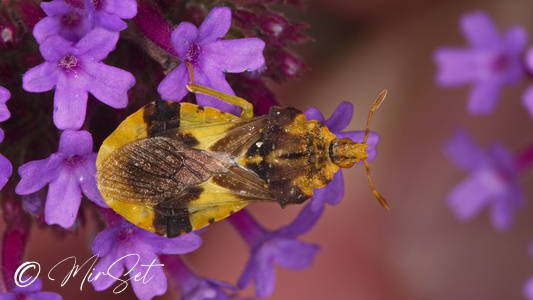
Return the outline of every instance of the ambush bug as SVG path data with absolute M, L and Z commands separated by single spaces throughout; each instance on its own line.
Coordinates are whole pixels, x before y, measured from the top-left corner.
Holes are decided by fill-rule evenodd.
M 346 138 L 336 139 L 326 126 L 315 120 L 307 120 L 302 112 L 293 108 L 272 107 L 268 115 L 253 117 L 253 106 L 244 99 L 217 91 L 194 83 L 194 73 L 191 65 L 187 63 L 190 74 L 189 91 L 212 96 L 243 108 L 240 117 L 209 107 L 204 107 L 189 103 L 157 101 L 148 104 L 125 119 L 103 143 L 97 157 L 97 184 L 104 199 L 111 208 L 135 225 L 163 236 L 172 237 L 198 229 L 225 218 L 255 201 L 274 202 L 283 206 L 302 203 L 311 197 L 314 189 L 327 185 L 340 168 L 349 168 L 361 160 L 365 166 L 370 188 L 382 206 L 388 208 L 387 202 L 374 188 L 367 159 L 367 142 L 372 115 L 386 97 L 386 90 L 380 93 L 368 115 L 364 140 L 359 143 Z

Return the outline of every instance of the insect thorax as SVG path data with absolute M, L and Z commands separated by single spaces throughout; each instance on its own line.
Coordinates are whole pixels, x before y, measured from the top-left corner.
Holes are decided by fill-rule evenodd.
M 313 196 L 313 190 L 324 186 L 332 180 L 334 173 L 340 168 L 330 159 L 330 146 L 335 137 L 322 123 L 314 120 L 307 121 L 303 113 L 293 108 L 285 108 L 273 107 L 270 112 L 267 121 L 260 138 L 239 160 L 240 164 L 254 172 L 264 180 L 270 190 L 274 192 L 281 206 L 301 203 Z

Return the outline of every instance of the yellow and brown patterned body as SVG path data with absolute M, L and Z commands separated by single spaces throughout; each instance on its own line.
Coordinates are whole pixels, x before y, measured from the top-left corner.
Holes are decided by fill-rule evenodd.
M 301 203 L 313 196 L 313 189 L 326 186 L 340 167 L 348 167 L 367 157 L 366 144 L 356 143 L 348 139 L 336 140 L 334 135 L 320 122 L 306 120 L 305 115 L 296 109 L 273 107 L 268 115 L 247 119 L 240 118 L 213 108 L 197 106 L 193 104 L 157 101 L 147 105 L 129 117 L 104 141 L 97 158 L 97 183 L 104 199 L 111 208 L 137 226 L 158 234 L 170 237 L 201 228 L 213 222 L 223 219 L 254 201 L 277 202 L 283 207 L 289 204 Z

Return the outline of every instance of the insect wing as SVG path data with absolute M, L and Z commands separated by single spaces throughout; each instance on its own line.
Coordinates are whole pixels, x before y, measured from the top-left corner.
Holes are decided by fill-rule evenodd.
M 193 148 L 204 150 L 227 152 L 232 154 L 241 153 L 260 137 L 260 130 L 266 121 L 266 117 L 262 117 L 246 120 L 210 107 L 202 107 L 194 104 L 159 101 L 148 104 L 124 120 L 112 134 L 104 141 L 97 158 L 97 169 L 101 166 L 110 154 L 125 145 L 140 140 L 157 136 L 163 136 L 176 139 Z M 220 140 L 225 138 L 224 142 L 216 143 Z M 216 145 L 215 149 L 209 148 Z
M 179 140 L 165 137 L 152 137 L 127 144 L 110 154 L 103 165 L 97 170 L 97 182 L 103 197 L 111 208 L 136 225 L 158 234 L 172 236 L 200 228 L 214 221 L 222 219 L 246 206 L 251 201 L 275 201 L 275 196 L 263 185 L 263 181 L 253 173 L 234 165 L 230 155 L 223 153 L 210 152 L 191 148 Z

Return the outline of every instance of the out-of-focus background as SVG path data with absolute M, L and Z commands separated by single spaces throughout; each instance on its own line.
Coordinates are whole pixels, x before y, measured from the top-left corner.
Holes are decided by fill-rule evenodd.
M 355 104 L 356 115 L 349 129 L 364 129 L 367 114 L 375 98 L 382 89 L 389 89 L 389 97 L 374 115 L 372 129 L 381 135 L 377 157 L 371 164 L 375 186 L 390 202 L 390 212 L 381 208 L 369 190 L 363 166 L 344 171 L 346 187 L 345 199 L 337 207 L 328 207 L 318 226 L 303 238 L 322 247 L 312 267 L 303 271 L 292 271 L 278 268 L 276 288 L 272 299 L 392 299 L 404 300 L 521 299 L 524 282 L 533 274 L 533 259 L 527 251 L 533 238 L 533 211 L 529 202 L 533 193 L 531 186 L 532 174 L 522 176 L 528 206 L 517 213 L 514 225 L 506 233 L 493 230 L 486 210 L 476 218 L 466 223 L 459 222 L 446 205 L 447 193 L 466 176 L 445 158 L 442 146 L 458 126 L 464 126 L 482 146 L 494 141 L 500 141 L 516 152 L 533 141 L 532 121 L 519 101 L 526 84 L 505 88 L 495 112 L 489 116 L 473 117 L 466 113 L 466 100 L 469 87 L 448 89 L 438 88 L 434 82 L 436 68 L 432 60 L 432 51 L 442 45 L 464 46 L 465 42 L 458 27 L 458 20 L 462 14 L 476 10 L 485 10 L 493 17 L 502 31 L 511 26 L 522 23 L 533 36 L 533 2 L 529 0 L 486 1 L 390 0 L 316 0 L 309 3 L 307 13 L 294 15 L 312 26 L 308 33 L 316 40 L 298 48 L 307 59 L 310 69 L 303 80 L 290 82 L 282 86 L 273 86 L 282 104 L 304 110 L 310 106 L 318 106 L 328 117 L 340 101 L 349 101 Z M 211 226 L 204 236 L 204 245 L 196 252 L 187 256 L 199 274 L 235 282 L 248 258 L 247 247 L 228 223 L 220 222 Z M 45 270 L 75 252 L 81 261 L 91 256 L 82 233 L 46 250 L 38 245 L 48 244 L 49 231 L 35 230 L 27 259 L 39 261 Z M 265 225 L 273 229 L 291 221 L 300 208 L 293 207 L 282 210 L 278 206 L 257 204 L 251 207 L 252 213 Z M 93 293 L 91 284 L 85 284 L 83 292 L 79 292 L 79 279 L 62 288 L 56 283 L 44 279 L 45 290 L 104 299 L 125 299 L 134 297 L 131 292 L 121 295 Z M 170 299 L 178 294 L 170 293 L 164 299 Z

